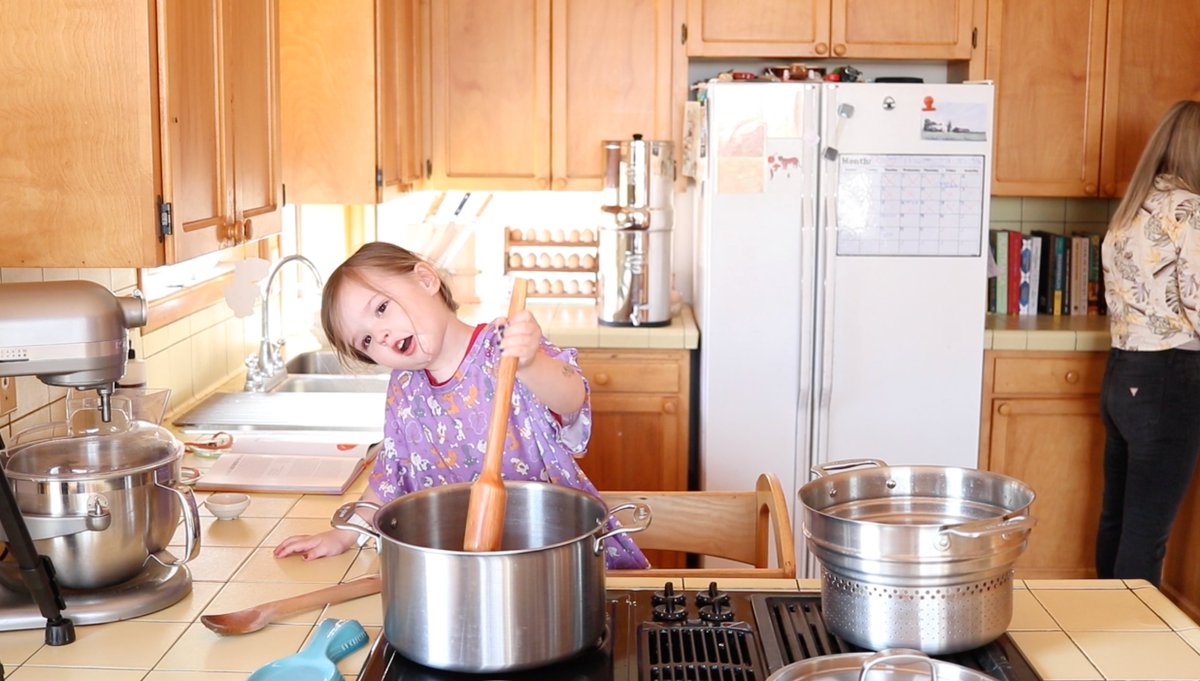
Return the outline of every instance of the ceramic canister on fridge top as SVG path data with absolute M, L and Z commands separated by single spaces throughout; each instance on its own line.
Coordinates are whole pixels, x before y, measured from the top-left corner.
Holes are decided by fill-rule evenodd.
M 644 326 L 667 325 L 670 320 L 670 264 L 675 166 L 672 142 L 647 140 L 635 133 L 632 140 L 604 141 L 606 168 L 601 208 L 612 217 L 600 226 L 598 248 L 598 319 L 601 324 L 619 326 Z

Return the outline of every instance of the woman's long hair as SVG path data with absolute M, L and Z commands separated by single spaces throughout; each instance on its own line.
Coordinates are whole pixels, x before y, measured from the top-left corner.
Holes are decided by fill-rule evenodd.
M 1159 175 L 1171 175 L 1177 187 L 1195 193 L 1200 193 L 1200 101 L 1182 100 L 1173 105 L 1162 118 L 1151 136 L 1139 160 L 1124 196 L 1117 208 L 1110 223 L 1110 228 L 1120 228 L 1128 225 L 1153 189 L 1154 179 Z

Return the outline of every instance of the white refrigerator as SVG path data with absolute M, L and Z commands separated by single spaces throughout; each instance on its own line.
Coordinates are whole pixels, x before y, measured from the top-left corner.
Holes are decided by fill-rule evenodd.
M 759 472 L 777 474 L 788 497 L 801 572 L 810 573 L 796 495 L 815 464 L 850 458 L 878 458 L 894 464 L 977 466 L 983 356 L 993 97 L 992 84 L 856 84 L 711 82 L 708 87 L 700 149 L 694 304 L 700 331 L 699 424 L 700 483 L 704 490 L 751 489 Z

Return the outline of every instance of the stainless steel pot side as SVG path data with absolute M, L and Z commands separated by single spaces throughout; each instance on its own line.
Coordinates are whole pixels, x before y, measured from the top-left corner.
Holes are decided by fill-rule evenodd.
M 822 605 L 829 628 L 847 640 L 873 650 L 896 647 L 915 648 L 930 654 L 957 652 L 985 644 L 1003 633 L 1012 617 L 1012 566 L 1024 549 L 1035 520 L 1026 514 L 1035 494 L 1027 484 L 1010 477 L 974 469 L 940 466 L 890 466 L 877 459 L 839 461 L 812 469 L 816 478 L 800 488 L 806 544 L 822 565 Z
M 643 504 L 627 504 L 607 510 L 602 500 L 580 491 L 543 482 L 505 482 L 507 497 L 502 549 L 494 552 L 467 552 L 462 550 L 470 483 L 442 486 L 404 495 L 381 506 L 368 502 L 354 502 L 338 508 L 331 525 L 376 538 L 379 545 L 386 640 L 405 657 L 431 668 L 470 673 L 509 671 L 538 667 L 561 661 L 597 645 L 605 634 L 605 564 L 602 541 L 609 536 L 640 531 L 650 524 L 650 508 Z M 350 522 L 359 508 L 374 510 L 373 532 Z M 634 511 L 630 525 L 607 531 L 607 521 L 622 510 Z
M 151 423 L 134 421 L 125 431 L 57 437 L 32 442 L 9 449 L 5 469 L 20 509 L 33 529 L 48 520 L 62 524 L 77 520 L 81 528 L 87 519 L 107 514 L 111 520 L 91 525 L 101 529 L 84 529 L 63 535 L 36 539 L 37 552 L 51 557 L 59 583 L 68 588 L 91 589 L 115 585 L 137 576 L 151 558 L 167 566 L 186 562 L 200 553 L 200 526 L 196 502 L 191 489 L 180 481 L 183 445 L 167 431 Z M 180 559 L 162 553 L 175 532 L 181 513 L 186 524 L 184 557 Z
M 998 681 L 993 677 L 956 664 L 931 658 L 917 650 L 905 649 L 888 649 L 875 653 L 855 653 L 820 656 L 792 663 L 776 671 L 765 681 L 935 681 Z

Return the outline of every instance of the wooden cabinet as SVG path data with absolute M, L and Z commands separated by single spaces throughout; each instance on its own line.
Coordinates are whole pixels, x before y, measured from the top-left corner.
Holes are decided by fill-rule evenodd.
M 416 0 L 356 0 L 332 3 L 324 0 L 280 0 L 280 64 L 283 152 L 283 178 L 289 202 L 299 204 L 372 204 L 387 201 L 416 186 L 422 178 L 420 74 L 422 49 L 420 3 Z
M 1094 554 L 1103 482 L 1104 429 L 1099 416 L 1099 392 L 1106 354 L 1102 352 L 995 352 L 985 354 L 985 378 L 981 432 L 981 468 L 1020 479 L 1032 487 L 1036 496 L 1030 512 L 1037 520 L 1026 551 L 1015 564 L 1017 578 L 1094 578 Z
M 670 0 L 432 0 L 430 23 L 430 186 L 437 189 L 599 189 L 604 166 L 600 143 L 607 139 L 627 139 L 637 132 L 654 139 L 671 138 L 672 56 L 674 47 Z
M 990 0 L 985 75 L 996 82 L 996 113 L 993 194 L 1023 196 L 1122 196 L 1145 144 L 1162 114 L 1177 100 L 1200 98 L 1200 78 L 1194 66 L 1200 59 L 1200 44 L 1192 38 L 1200 31 L 1200 3 L 1180 3 L 1169 0 L 1065 0 L 1049 3 L 1032 0 Z
M 888 0 L 688 0 L 687 31 L 688 55 L 708 57 L 789 57 L 964 60 L 971 58 L 974 24 L 974 0 L 934 0 L 898 3 Z
M 688 488 L 689 424 L 690 414 L 690 350 L 626 350 L 580 349 L 578 359 L 591 388 L 592 431 L 587 454 L 578 461 L 598 490 L 684 491 Z M 682 567 L 686 565 L 686 555 L 671 551 L 645 551 L 653 567 Z
M 28 0 L 12 0 L 0 9 L 0 117 L 4 121 L 3 158 L 0 168 L 1 265 L 19 267 L 150 267 L 182 260 L 278 232 L 280 196 L 278 150 L 277 19 L 275 0 L 196 0 L 184 3 L 161 0 L 111 0 L 65 5 Z
M 1200 572 L 1195 564 L 1200 553 L 1200 466 L 1193 475 L 1189 493 L 1185 497 L 1175 521 L 1165 556 L 1163 580 L 1160 588 L 1194 620 L 1200 621 Z

